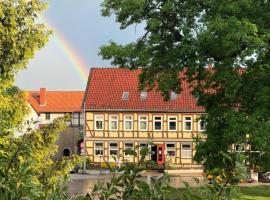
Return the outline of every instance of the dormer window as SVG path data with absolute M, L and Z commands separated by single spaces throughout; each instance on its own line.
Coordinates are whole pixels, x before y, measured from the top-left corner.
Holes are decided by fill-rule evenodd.
M 140 93 L 140 99 L 142 100 L 146 100 L 147 98 L 147 92 L 143 91 Z
M 122 100 L 128 100 L 129 98 L 129 92 L 125 91 L 124 91 L 122 95 Z
M 176 100 L 177 98 L 177 93 L 176 93 L 172 91 L 170 95 L 170 100 Z

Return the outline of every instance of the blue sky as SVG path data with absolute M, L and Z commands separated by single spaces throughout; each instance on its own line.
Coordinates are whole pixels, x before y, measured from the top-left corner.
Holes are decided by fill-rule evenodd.
M 119 25 L 115 21 L 115 17 L 102 17 L 100 12 L 102 0 L 45 0 L 49 5 L 48 9 L 43 14 L 50 23 L 50 27 L 63 35 L 70 45 L 70 46 L 81 58 L 85 62 L 89 68 L 94 67 L 107 67 L 111 66 L 109 61 L 104 61 L 98 54 L 100 46 L 106 44 L 111 40 L 124 44 L 136 40 L 143 32 L 143 26 L 131 27 L 126 30 L 120 30 Z M 22 89 L 27 90 L 36 90 L 41 87 L 45 87 L 50 90 L 85 90 L 86 84 L 78 74 L 57 43 L 53 35 L 46 46 L 36 54 L 35 58 L 31 60 L 26 69 L 18 73 L 16 81 L 18 86 Z

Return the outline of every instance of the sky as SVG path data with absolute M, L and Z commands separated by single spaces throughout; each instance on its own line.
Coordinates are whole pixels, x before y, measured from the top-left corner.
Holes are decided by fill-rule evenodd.
M 40 50 L 36 53 L 35 58 L 30 61 L 26 69 L 19 72 L 16 78 L 16 83 L 22 90 L 39 90 L 42 86 L 50 90 L 85 90 L 88 75 L 90 67 L 110 67 L 111 65 L 109 61 L 102 60 L 102 57 L 98 55 L 100 46 L 107 44 L 111 40 L 121 44 L 125 44 L 134 41 L 143 34 L 143 26 L 132 26 L 125 30 L 120 30 L 118 22 L 116 24 L 115 16 L 107 17 L 102 17 L 100 13 L 102 0 L 43 0 L 50 5 L 47 10 L 42 14 L 41 19 L 47 26 L 51 28 L 54 32 L 49 41 L 44 48 Z

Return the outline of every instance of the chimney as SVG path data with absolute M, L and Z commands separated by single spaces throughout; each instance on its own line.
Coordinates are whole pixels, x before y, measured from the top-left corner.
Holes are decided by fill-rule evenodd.
M 46 88 L 40 88 L 40 106 L 45 106 L 46 104 Z

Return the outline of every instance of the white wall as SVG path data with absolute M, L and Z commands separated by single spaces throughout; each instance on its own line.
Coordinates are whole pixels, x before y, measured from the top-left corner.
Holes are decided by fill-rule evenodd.
M 39 121 L 39 116 L 37 112 L 32 108 L 33 107 L 29 105 L 30 112 L 29 113 L 25 118 L 23 126 L 20 130 L 15 130 L 15 134 L 14 134 L 16 137 L 21 136 L 27 131 L 27 128 L 31 128 L 31 129 L 35 130 L 39 128 L 39 122 L 38 122 L 34 124 L 35 121 Z
M 50 120 L 46 120 L 46 113 L 41 113 L 39 118 L 40 122 L 40 124 L 48 124 L 52 123 L 54 119 L 61 117 L 62 117 L 66 114 L 64 113 L 50 113 Z M 74 113 L 73 112 L 71 122 L 66 123 L 68 124 L 66 125 L 71 125 L 71 123 L 72 121 L 72 125 L 78 126 L 80 121 L 80 124 L 81 126 L 83 123 L 83 121 L 82 114 L 79 113 Z M 80 119 L 79 121 L 79 116 L 80 118 Z M 78 115 L 80 114 L 80 116 Z

